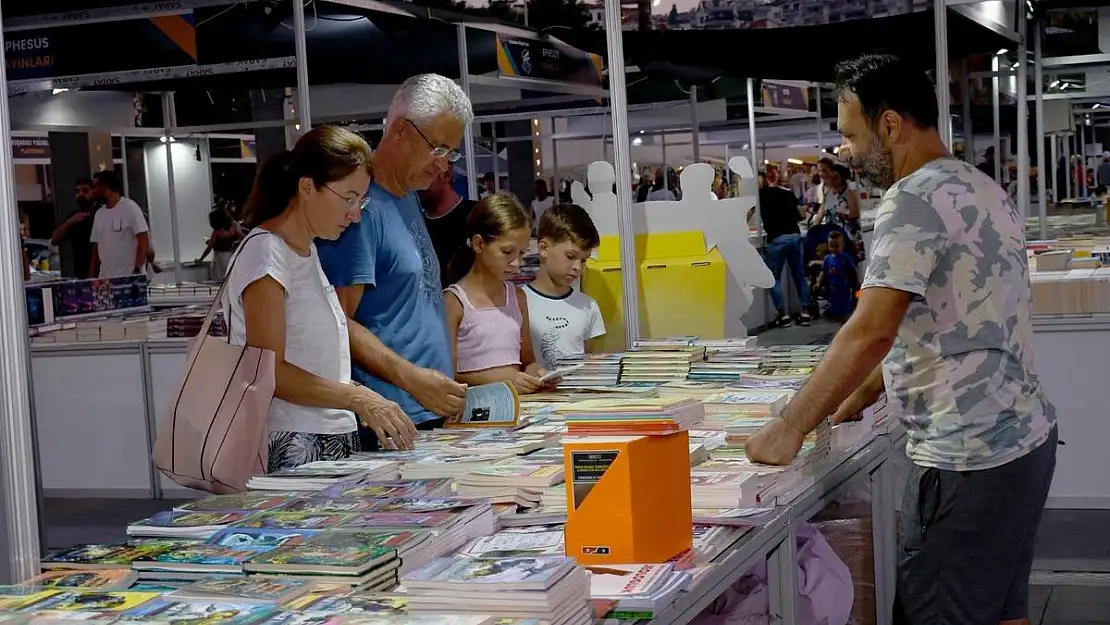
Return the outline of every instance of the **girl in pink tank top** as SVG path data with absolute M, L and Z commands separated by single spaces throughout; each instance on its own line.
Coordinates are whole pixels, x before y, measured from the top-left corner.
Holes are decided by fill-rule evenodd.
M 530 218 L 525 208 L 512 195 L 494 194 L 480 201 L 472 210 L 467 220 L 465 232 L 459 234 L 462 242 L 448 266 L 450 285 L 445 291 L 444 301 L 448 328 L 454 352 L 457 380 L 470 386 L 508 380 L 521 393 L 535 393 L 545 385 L 538 379 L 547 372 L 536 362 L 531 345 L 525 295 L 508 280 L 517 273 L 531 233 Z

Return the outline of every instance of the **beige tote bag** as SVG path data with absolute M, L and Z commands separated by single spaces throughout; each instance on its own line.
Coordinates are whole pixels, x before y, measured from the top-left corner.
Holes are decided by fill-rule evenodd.
M 207 335 L 217 309 L 221 306 L 227 283 L 225 278 L 197 336 L 190 348 L 184 374 L 178 390 L 161 422 L 152 457 L 158 469 L 178 485 L 218 494 L 243 492 L 250 476 L 266 473 L 268 457 L 268 412 L 275 388 L 275 354 L 267 349 L 231 345 L 227 340 Z M 239 246 L 240 250 L 253 237 L 248 237 Z

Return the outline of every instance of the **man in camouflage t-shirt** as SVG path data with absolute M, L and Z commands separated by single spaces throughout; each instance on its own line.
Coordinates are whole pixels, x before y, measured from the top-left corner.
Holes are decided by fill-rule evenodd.
M 874 241 L 857 311 L 837 335 L 813 377 L 776 419 L 747 442 L 751 459 L 784 465 L 796 456 L 804 436 L 829 414 L 840 421 L 874 401 L 885 390 L 908 433 L 907 453 L 913 462 L 902 507 L 895 622 L 928 625 L 985 625 L 1027 623 L 1028 587 L 1034 540 L 1054 470 L 1056 441 L 1055 410 L 1044 394 L 1033 365 L 1029 278 L 1021 217 L 1003 190 L 975 167 L 952 157 L 940 137 L 934 86 L 924 74 L 888 55 L 869 55 L 840 66 L 839 126 L 855 167 L 887 191 L 877 211 Z

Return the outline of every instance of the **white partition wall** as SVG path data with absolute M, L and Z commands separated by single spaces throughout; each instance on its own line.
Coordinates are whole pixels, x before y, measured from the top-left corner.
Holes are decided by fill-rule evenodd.
M 180 234 L 181 262 L 187 263 L 199 258 L 206 246 L 205 239 L 210 233 L 208 215 L 212 208 L 211 171 L 207 139 L 179 139 L 171 143 Z M 173 262 L 172 231 L 166 170 L 165 144 L 156 140 L 148 142 L 144 148 L 145 164 L 152 244 L 155 248 L 158 262 Z

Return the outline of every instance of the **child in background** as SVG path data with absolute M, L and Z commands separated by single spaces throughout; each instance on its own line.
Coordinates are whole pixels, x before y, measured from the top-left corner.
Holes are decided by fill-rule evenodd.
M 828 253 L 824 258 L 820 280 L 828 302 L 827 315 L 840 320 L 846 319 L 852 312 L 855 294 L 858 284 L 855 262 L 844 250 L 844 238 L 842 233 L 833 231 L 828 238 Z
M 197 262 L 203 262 L 209 253 L 213 253 L 213 260 L 210 269 L 209 280 L 217 282 L 222 281 L 226 274 L 232 256 L 237 244 L 244 236 L 242 231 L 222 206 L 218 207 L 209 212 L 209 222 L 212 229 L 206 248 Z
M 507 194 L 495 193 L 481 200 L 472 210 L 466 222 L 466 238 L 447 267 L 452 284 L 444 290 L 444 302 L 448 327 L 456 365 L 456 379 L 471 386 L 507 380 L 521 393 L 534 393 L 545 385 L 539 380 L 546 372 L 533 356 L 525 296 L 508 280 L 518 273 L 521 260 L 530 240 L 531 224 L 527 210 L 519 201 Z
M 605 335 L 605 327 L 597 301 L 573 288 L 593 250 L 599 245 L 599 235 L 587 212 L 576 204 L 558 204 L 543 213 L 538 228 L 538 244 L 540 256 L 540 266 L 536 279 L 523 288 L 527 300 L 532 344 L 542 365 L 549 370 L 554 370 L 560 358 L 585 354 L 587 341 Z

